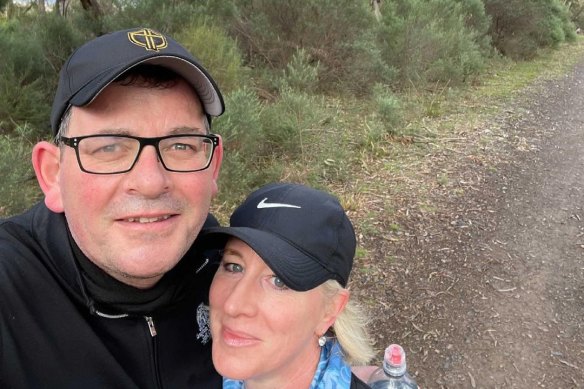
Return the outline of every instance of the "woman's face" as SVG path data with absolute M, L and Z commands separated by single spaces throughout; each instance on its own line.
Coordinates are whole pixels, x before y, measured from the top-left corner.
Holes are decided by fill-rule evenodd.
M 288 289 L 258 255 L 246 243 L 232 237 L 227 244 L 221 264 L 214 278 L 210 291 L 211 326 L 213 341 L 213 361 L 218 372 L 226 377 L 253 382 L 271 383 L 270 387 L 284 387 L 282 381 L 288 385 L 303 376 L 313 376 L 320 354 L 318 339 L 332 324 L 335 315 L 330 315 L 335 309 L 333 300 L 325 298 L 321 286 L 305 292 L 300 292 Z

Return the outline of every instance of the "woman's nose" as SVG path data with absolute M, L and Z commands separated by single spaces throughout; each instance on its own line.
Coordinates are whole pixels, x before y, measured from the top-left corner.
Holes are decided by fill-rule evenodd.
M 260 288 L 257 284 L 248 280 L 240 280 L 229 292 L 225 302 L 224 311 L 232 316 L 244 315 L 249 316 L 253 316 L 257 311 L 257 303 L 259 299 L 258 293 Z

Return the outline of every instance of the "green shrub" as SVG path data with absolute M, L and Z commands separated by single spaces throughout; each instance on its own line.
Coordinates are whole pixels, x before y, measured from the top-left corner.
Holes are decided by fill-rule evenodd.
M 145 0 L 138 1 L 132 0 L 118 0 L 111 3 L 111 10 L 104 12 L 104 16 L 96 23 L 92 26 L 95 33 L 112 31 L 142 26 L 152 28 L 168 34 L 174 36 L 192 24 L 195 18 L 201 15 L 205 15 L 205 5 L 193 2 L 181 1 L 175 1 Z M 84 19 L 87 24 L 87 12 L 81 12 L 77 17 Z M 105 2 L 100 2 L 101 7 L 105 6 Z
M 16 214 L 21 212 L 28 208 L 41 197 L 41 193 L 34 175 L 31 162 L 31 153 L 33 142 L 31 139 L 32 129 L 29 127 L 18 127 L 12 135 L 0 135 L 0 150 L 3 150 L 0 162 L 0 175 L 2 178 L 2 185 L 0 185 L 0 217 L 4 217 Z
M 47 14 L 42 16 L 30 17 L 24 17 L 5 24 L 0 27 L 0 58 L 0 124 L 0 133 L 9 134 L 19 126 L 30 126 L 34 137 L 43 137 L 47 135 L 50 109 L 55 91 L 60 68 L 75 46 L 81 43 L 83 39 L 67 21 L 52 14 Z
M 575 39 L 575 27 L 570 18 L 570 14 L 565 2 L 558 0 L 485 0 L 485 9 L 492 19 L 492 23 L 489 32 L 492 38 L 493 44 L 502 54 L 514 59 L 528 59 L 535 56 L 540 47 L 553 47 L 563 42 Z
M 310 62 L 310 58 L 305 49 L 301 48 L 296 51 L 290 62 L 277 78 L 276 82 L 276 86 L 278 90 L 289 88 L 307 93 L 314 92 L 316 88 L 320 68 L 320 64 L 317 62 L 313 64 Z
M 248 83 L 248 79 L 247 70 L 243 67 L 241 55 L 235 41 L 226 35 L 225 31 L 217 27 L 207 24 L 199 24 L 197 23 L 181 31 L 175 38 L 197 57 L 213 76 L 224 94 L 242 87 Z
M 17 127 L 28 124 L 35 129 L 36 134 L 42 134 L 43 124 L 48 123 L 48 118 L 50 109 L 45 96 L 41 87 L 42 82 L 39 78 L 29 81 L 31 71 L 17 70 L 14 64 L 6 64 L 0 67 L 0 71 L 2 75 L 0 78 L 0 134 L 7 135 L 11 134 L 15 131 Z
M 240 200 L 253 189 L 265 182 L 276 180 L 279 176 L 278 168 L 269 166 L 271 161 L 268 157 L 269 153 L 263 134 L 261 117 L 263 108 L 254 92 L 248 88 L 242 88 L 225 96 L 227 109 L 225 113 L 213 123 L 213 132 L 220 134 L 223 140 L 224 148 L 224 157 L 219 182 L 220 187 L 219 196 L 219 202 L 233 204 Z
M 377 115 L 380 121 L 384 124 L 387 133 L 394 133 L 399 126 L 403 124 L 403 118 L 402 107 L 399 98 L 386 87 L 381 84 L 376 84 L 373 90 L 373 96 L 377 110 Z
M 288 88 L 282 91 L 277 101 L 265 107 L 261 116 L 263 136 L 270 152 L 288 160 L 303 159 L 303 153 L 310 142 L 310 131 L 318 127 L 318 123 L 327 117 L 327 113 L 320 98 Z
M 310 64 L 319 64 L 318 91 L 323 92 L 344 90 L 356 85 L 360 86 L 358 90 L 347 90 L 351 93 L 361 93 L 364 85 L 372 85 L 375 80 L 385 77 L 386 71 L 375 67 L 384 63 L 375 58 L 376 50 L 363 50 L 370 47 L 361 43 L 372 37 L 371 30 L 376 23 L 366 1 L 342 0 L 309 0 L 275 1 L 270 0 L 232 1 L 232 6 L 225 16 L 233 18 L 225 23 L 230 26 L 231 34 L 236 37 L 241 46 L 247 62 L 255 68 L 267 68 L 279 71 L 287 68 L 298 49 L 303 49 Z M 354 66 L 359 63 L 369 64 L 356 73 Z
M 485 60 L 489 53 L 484 38 L 480 31 L 474 29 L 473 25 L 482 26 L 483 19 L 475 20 L 469 19 L 468 10 L 457 0 L 398 0 L 393 3 L 389 3 L 384 12 L 380 32 L 379 39 L 385 61 L 399 71 L 399 84 L 403 87 L 410 85 L 422 86 L 426 83 L 440 81 L 455 85 L 466 81 L 468 77 L 479 74 L 485 65 Z

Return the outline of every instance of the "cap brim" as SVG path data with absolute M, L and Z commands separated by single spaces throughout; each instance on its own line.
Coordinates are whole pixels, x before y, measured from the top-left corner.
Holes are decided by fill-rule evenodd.
M 167 68 L 175 72 L 186 80 L 195 90 L 203 106 L 205 113 L 212 116 L 220 116 L 224 111 L 224 103 L 221 95 L 217 92 L 218 88 L 213 81 L 202 68 L 187 60 L 177 56 L 157 56 L 144 59 L 128 66 L 127 65 L 111 68 L 93 79 L 76 93 L 70 100 L 70 104 L 74 106 L 85 106 L 89 104 L 110 84 L 125 72 L 134 67 L 140 64 L 148 64 L 160 66 Z
M 223 246 L 229 237 L 234 237 L 241 240 L 251 247 L 289 288 L 298 291 L 305 291 L 315 288 L 330 279 L 336 279 L 335 275 L 331 273 L 314 259 L 307 255 L 300 249 L 274 234 L 267 232 L 247 227 L 216 227 L 205 230 L 202 239 L 202 244 L 207 247 L 213 246 L 218 247 Z

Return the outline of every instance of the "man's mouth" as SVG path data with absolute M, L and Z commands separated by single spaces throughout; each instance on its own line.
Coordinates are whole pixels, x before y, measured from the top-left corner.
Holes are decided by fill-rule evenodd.
M 154 217 L 132 217 L 124 220 L 128 221 L 126 222 L 139 223 L 150 223 L 162 221 L 169 219 L 172 215 L 164 215 L 166 216 Z

